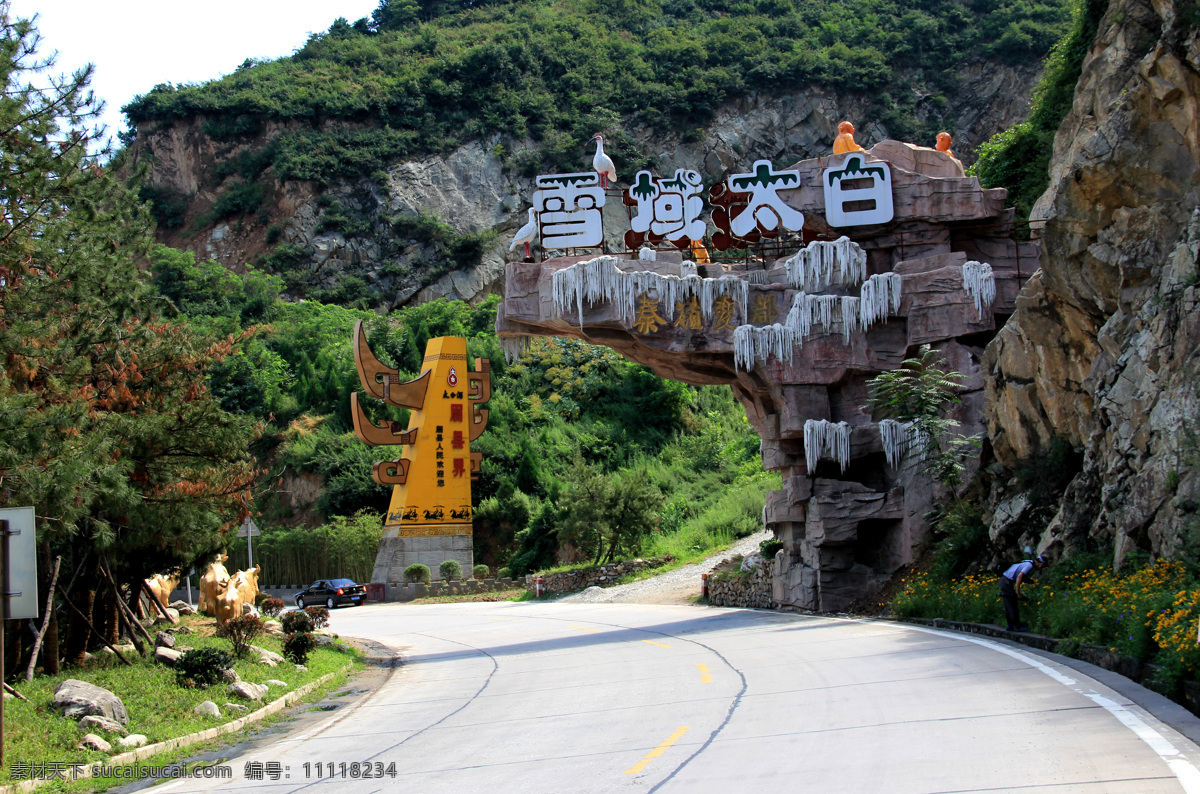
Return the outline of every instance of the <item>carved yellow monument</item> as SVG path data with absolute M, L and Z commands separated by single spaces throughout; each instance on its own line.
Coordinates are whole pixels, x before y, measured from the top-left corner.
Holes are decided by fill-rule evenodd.
M 473 567 L 471 481 L 477 479 L 482 453 L 471 453 L 470 444 L 487 428 L 488 410 L 482 406 L 490 399 L 490 361 L 476 358 L 474 371 L 468 370 L 465 338 L 441 337 L 428 341 L 419 378 L 402 383 L 398 372 L 382 364 L 369 349 L 361 320 L 354 330 L 354 357 L 362 385 L 366 393 L 391 405 L 412 410 L 407 429 L 392 419 L 378 426 L 366 418 L 355 392 L 350 397 L 355 434 L 368 445 L 404 445 L 405 455 L 375 464 L 373 476 L 377 483 L 394 486 L 371 582 L 394 583 L 403 581 L 403 569 L 417 562 L 427 565 L 436 578 L 440 562 L 455 558 L 467 572 Z

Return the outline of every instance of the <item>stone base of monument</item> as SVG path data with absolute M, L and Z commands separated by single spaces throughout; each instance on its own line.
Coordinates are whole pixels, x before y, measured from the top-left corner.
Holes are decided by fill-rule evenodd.
M 465 575 L 469 576 L 473 566 L 473 554 L 472 537 L 468 535 L 434 535 L 430 536 L 384 537 L 381 542 L 372 575 L 372 583 L 405 582 L 404 571 L 409 566 L 419 563 L 427 566 L 434 580 L 440 579 L 439 567 L 442 562 L 452 559 L 460 564 Z

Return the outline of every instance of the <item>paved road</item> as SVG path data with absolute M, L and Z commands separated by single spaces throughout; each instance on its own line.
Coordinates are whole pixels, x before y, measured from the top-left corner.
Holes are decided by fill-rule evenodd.
M 1105 686 L 1045 656 L 1007 644 L 894 624 L 701 607 L 616 604 L 465 603 L 430 605 L 378 605 L 335 611 L 332 627 L 344 634 L 375 638 L 402 654 L 404 661 L 374 693 L 265 747 L 234 757 L 235 780 L 218 786 L 197 781 L 166 784 L 154 790 L 189 791 L 242 788 L 264 791 L 563 792 L 824 792 L 1050 791 L 1055 792 L 1200 792 L 1200 749 L 1174 730 Z M 247 782 L 242 771 L 246 761 L 280 762 L 289 778 Z M 351 780 L 352 762 L 395 763 L 396 778 Z M 316 762 L 337 764 L 335 776 L 317 774 Z

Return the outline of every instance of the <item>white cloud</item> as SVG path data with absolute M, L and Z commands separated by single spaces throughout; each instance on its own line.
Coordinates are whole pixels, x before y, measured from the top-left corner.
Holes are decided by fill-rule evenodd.
M 111 136 L 124 129 L 125 121 L 119 107 L 158 84 L 202 82 L 228 74 L 248 58 L 274 58 L 291 54 L 305 43 L 310 32 L 325 31 L 339 15 L 352 21 L 371 14 L 380 0 L 209 0 L 203 3 L 187 3 L 176 0 L 116 0 L 99 4 L 82 0 L 10 0 L 10 15 L 25 18 L 38 14 L 44 55 L 57 49 L 59 56 L 56 72 L 68 73 L 90 62 L 96 66 L 91 88 L 107 104 L 102 120 Z

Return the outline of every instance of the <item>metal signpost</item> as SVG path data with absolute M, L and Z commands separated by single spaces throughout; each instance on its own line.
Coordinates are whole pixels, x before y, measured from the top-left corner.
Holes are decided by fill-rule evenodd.
M 34 507 L 0 508 L 0 682 L 4 681 L 4 620 L 37 618 L 39 614 L 37 602 L 36 551 L 35 517 Z M 0 766 L 3 766 L 4 753 L 3 730 L 3 697 L 0 695 Z
M 248 515 L 237 533 L 237 537 L 244 537 L 247 539 L 248 555 L 248 559 L 247 570 L 254 568 L 252 546 L 252 538 L 261 535 L 260 530 Z

